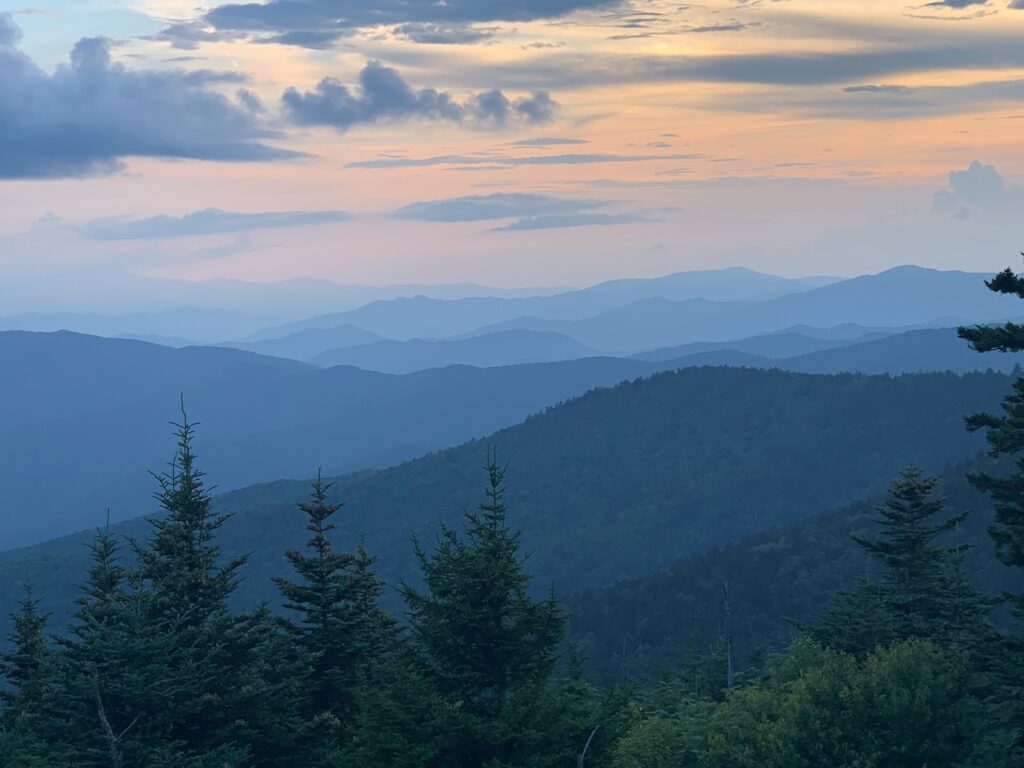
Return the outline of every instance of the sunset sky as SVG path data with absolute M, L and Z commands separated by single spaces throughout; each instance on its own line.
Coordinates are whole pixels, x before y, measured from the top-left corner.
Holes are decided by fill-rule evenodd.
M 24 0 L 35 5 L 0 16 L 0 272 L 6 301 L 48 300 L 132 275 L 273 281 L 302 275 L 365 284 L 470 281 L 493 285 L 581 285 L 604 279 L 737 264 L 786 275 L 855 275 L 905 263 L 984 271 L 1007 265 L 1024 245 L 1024 0 L 948 0 L 914 5 L 884 0 L 740 0 L 694 4 L 589 0 L 286 0 L 195 8 L 195 0 Z

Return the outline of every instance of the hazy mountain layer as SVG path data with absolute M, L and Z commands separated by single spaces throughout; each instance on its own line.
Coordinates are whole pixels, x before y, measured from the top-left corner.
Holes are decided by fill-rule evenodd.
M 364 369 L 398 374 L 451 365 L 470 365 L 484 367 L 578 359 L 598 355 L 596 351 L 565 335 L 548 332 L 511 330 L 462 339 L 442 340 L 381 341 L 370 344 L 331 350 L 310 358 L 310 362 L 321 366 L 350 365 Z
M 680 301 L 698 298 L 716 301 L 758 301 L 809 290 L 819 285 L 821 280 L 792 280 L 739 268 L 686 272 L 651 279 L 611 281 L 587 288 L 553 295 L 522 298 L 474 297 L 448 301 L 422 296 L 409 297 L 371 303 L 352 311 L 314 317 L 306 320 L 265 329 L 254 336 L 252 340 L 277 338 L 310 327 L 326 328 L 346 324 L 353 324 L 392 339 L 441 338 L 470 334 L 485 326 L 526 316 L 533 316 L 555 320 L 577 320 L 591 317 L 605 311 L 655 297 L 668 301 Z
M 514 424 L 530 414 L 590 389 L 664 369 L 668 364 L 612 359 L 595 359 L 491 369 L 452 367 L 397 377 L 343 366 L 325 370 L 282 359 L 214 347 L 175 349 L 146 343 L 66 334 L 0 333 L 0 349 L 5 375 L 0 378 L 0 484 L 6 489 L 0 512 L 7 521 L 2 547 L 23 544 L 86 527 L 103 518 L 108 507 L 116 520 L 152 510 L 147 470 L 162 468 L 169 455 L 165 439 L 168 422 L 178 417 L 182 392 L 190 412 L 204 422 L 204 461 L 225 490 L 274 477 L 307 476 L 320 466 L 331 472 L 391 464 Z
M 666 373 L 593 392 L 488 437 L 384 470 L 363 472 L 340 478 L 335 495 L 347 502 L 335 537 L 340 546 L 351 547 L 363 536 L 389 582 L 415 576 L 410 539 L 413 534 L 429 545 L 440 521 L 456 522 L 462 509 L 477 502 L 482 484 L 481 466 L 490 447 L 509 465 L 509 503 L 541 585 L 552 583 L 564 594 L 643 574 L 671 562 L 880 492 L 896 472 L 912 461 L 932 471 L 979 451 L 982 439 L 963 430 L 962 414 L 997 403 L 1009 384 L 1006 376 L 937 374 L 896 377 L 817 376 L 771 371 L 702 368 Z M 307 490 L 304 482 L 281 481 L 228 494 L 217 499 L 221 510 L 236 514 L 222 532 L 226 552 L 253 552 L 240 597 L 248 603 L 274 596 L 270 576 L 284 571 L 283 549 L 304 542 L 303 522 L 293 505 Z M 26 579 L 36 583 L 48 606 L 65 605 L 70 585 L 78 582 L 86 556 L 81 535 L 0 556 L 0 588 L 8 601 Z M 324 453 L 369 435 L 326 422 L 304 430 L 302 453 Z M 488 370 L 499 375 L 478 384 L 482 406 L 499 410 L 515 390 L 506 380 L 522 368 Z M 245 442 L 233 443 L 232 465 L 259 464 L 258 453 L 284 454 L 295 447 L 284 432 L 249 451 Z M 212 482 L 223 481 L 225 468 L 222 450 L 211 438 L 217 431 L 209 422 L 196 445 Z M 138 482 L 140 491 L 153 485 L 140 466 L 122 482 Z M 136 520 L 119 529 L 140 536 L 146 525 Z M 170 436 L 161 428 L 164 456 L 171 452 Z M 399 416 L 411 420 L 420 408 L 403 408 Z M 193 414 L 201 420 L 215 412 L 199 406 Z M 97 497 L 93 520 L 100 522 L 103 508 Z M 66 482 L 64 474 L 50 474 L 51 485 Z M 108 499 L 126 489 L 111 485 Z M 96 445 L 85 439 L 82 452 Z

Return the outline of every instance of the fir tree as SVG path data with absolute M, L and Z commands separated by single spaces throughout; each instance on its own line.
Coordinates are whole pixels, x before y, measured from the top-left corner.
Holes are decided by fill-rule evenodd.
M 151 610 L 150 620 L 172 632 L 175 646 L 178 650 L 173 676 L 183 692 L 174 710 L 161 714 L 172 725 L 171 736 L 189 755 L 238 754 L 223 741 L 227 724 L 233 722 L 231 682 L 236 679 L 240 656 L 237 645 L 241 640 L 235 618 L 228 610 L 228 599 L 239 583 L 239 570 L 248 557 L 238 557 L 224 563 L 215 536 L 230 517 L 214 512 L 203 472 L 198 469 L 193 444 L 195 425 L 189 422 L 183 408 L 181 424 L 176 424 L 177 450 L 168 472 L 155 476 L 160 488 L 155 496 L 164 514 L 149 521 L 153 529 L 145 544 L 133 543 L 140 576 Z
M 309 737 L 328 751 L 350 732 L 356 705 L 356 690 L 360 677 L 385 649 L 393 633 L 393 623 L 378 606 L 383 584 L 373 571 L 374 561 L 361 545 L 356 554 L 334 551 L 329 535 L 336 528 L 331 519 L 344 505 L 327 501 L 331 486 L 318 471 L 309 499 L 297 505 L 307 518 L 307 530 L 313 534 L 307 543 L 307 551 L 288 550 L 286 556 L 300 580 L 274 579 L 285 601 L 285 607 L 299 615 L 298 623 L 290 626 L 308 660 L 308 675 L 301 707 L 312 727 Z
M 1005 477 L 984 472 L 969 474 L 971 482 L 994 500 L 997 524 L 989 530 L 995 542 L 997 555 L 1005 565 L 1024 568 L 1024 378 L 1018 376 L 1013 384 L 1012 391 L 1002 402 L 1002 414 L 976 413 L 967 417 L 966 424 L 970 431 L 985 430 L 992 457 L 1016 456 L 1015 471 Z M 1007 323 L 1000 326 L 961 327 L 958 334 L 977 351 L 1021 352 L 1024 348 L 1024 324 Z M 1024 297 L 1024 277 L 1007 268 L 985 284 L 995 293 Z M 1024 616 L 1024 595 L 1015 595 L 1012 600 L 1016 611 Z
M 465 536 L 443 526 L 432 555 L 415 545 L 426 588 L 424 592 L 403 585 L 413 643 L 424 661 L 429 682 L 452 708 L 452 721 L 441 750 L 438 764 L 454 768 L 523 764 L 522 746 L 550 725 L 537 716 L 544 708 L 536 706 L 550 680 L 564 629 L 564 618 L 554 595 L 537 602 L 528 593 L 529 580 L 519 549 L 519 534 L 509 529 L 504 498 L 504 470 L 492 457 L 487 464 L 488 485 L 478 511 L 465 513 Z
M 135 546 L 141 574 L 153 587 L 159 610 L 168 618 L 180 619 L 185 623 L 199 628 L 225 609 L 227 598 L 238 585 L 238 572 L 248 557 L 238 557 L 222 565 L 220 548 L 215 541 L 216 534 L 231 516 L 214 513 L 212 509 L 212 497 L 205 486 L 204 473 L 197 468 L 193 444 L 196 424 L 190 423 L 183 409 L 181 423 L 171 424 L 176 428 L 177 449 L 168 472 L 154 476 L 160 486 L 155 496 L 164 514 L 151 520 L 152 532 L 145 546 Z
M 311 760 L 305 719 L 301 707 L 309 680 L 309 658 L 293 641 L 293 637 L 279 617 L 274 615 L 266 604 L 249 614 L 241 617 L 236 631 L 234 677 L 229 687 L 231 691 L 230 709 L 234 717 L 228 728 L 229 742 L 247 745 L 252 762 L 246 768 L 314 768 L 318 764 Z
M 4 716 L 9 721 L 25 721 L 38 719 L 42 714 L 51 690 L 54 658 L 46 637 L 46 626 L 50 615 L 40 611 L 39 602 L 34 595 L 32 588 L 27 586 L 19 603 L 19 611 L 10 616 L 13 627 L 8 639 L 10 648 L 0 656 L 0 670 L 8 686 L 0 692 L 0 698 L 5 706 Z
M 991 605 L 967 581 L 963 571 L 964 547 L 939 545 L 936 539 L 956 529 L 967 517 L 966 512 L 940 520 L 946 501 L 934 495 L 938 478 L 923 476 L 919 469 L 910 466 L 892 483 L 886 503 L 878 508 L 880 535 L 875 539 L 853 538 L 881 566 L 883 574 L 881 583 L 862 582 L 856 591 L 839 595 L 826 615 L 820 627 L 812 633 L 817 639 L 839 650 L 864 655 L 896 640 L 922 638 L 946 645 L 961 645 L 978 636 Z
M 190 689 L 180 681 L 180 669 L 188 664 L 186 649 L 179 645 L 182 627 L 157 612 L 154 594 L 143 585 L 138 575 L 119 564 L 119 546 L 107 528 L 99 531 L 90 546 L 91 566 L 77 603 L 68 636 L 61 638 L 60 704 L 53 713 L 61 726 L 54 739 L 65 743 L 79 764 L 93 766 L 148 764 L 174 745 L 171 729 L 174 713 L 189 705 Z

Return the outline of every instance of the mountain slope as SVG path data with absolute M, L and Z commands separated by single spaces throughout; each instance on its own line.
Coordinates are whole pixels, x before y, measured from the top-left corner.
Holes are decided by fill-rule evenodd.
M 462 366 L 395 376 L 344 367 L 327 369 L 220 347 L 175 349 L 146 343 L 66 334 L 14 334 L 0 334 L 0 350 L 5 368 L 0 384 L 0 515 L 6 522 L 0 547 L 24 544 L 89 526 L 109 508 L 115 521 L 153 510 L 147 471 L 164 467 L 167 423 L 177 418 L 182 392 L 190 412 L 204 422 L 204 461 L 224 489 L 236 488 L 271 477 L 308 476 L 318 465 L 331 472 L 386 465 L 498 430 L 554 403 L 589 390 L 662 369 L 670 364 L 608 359 L 484 369 Z
M 242 382 L 248 379 L 288 381 L 316 369 L 304 364 L 233 350 L 192 347 L 177 349 L 142 341 L 103 338 L 68 332 L 40 333 L 9 331 L 0 333 L 0 356 L 5 372 L 0 378 L 0 430 L 28 423 L 53 420 L 80 413 L 104 410 L 156 395 L 175 400 L 182 391 L 198 389 L 220 381 Z
M 659 278 L 616 281 L 555 295 L 524 298 L 473 297 L 450 301 L 419 296 L 374 302 L 352 311 L 314 317 L 300 322 L 267 328 L 252 337 L 253 341 L 275 338 L 311 327 L 326 328 L 348 323 L 357 325 L 391 339 L 444 338 L 469 334 L 484 326 L 525 316 L 562 320 L 587 318 L 612 308 L 655 297 L 676 301 L 698 298 L 722 301 L 759 300 L 807 290 L 817 284 L 768 275 L 741 268 L 684 272 Z
M 1006 354 L 1001 353 L 979 354 L 958 337 L 955 328 L 912 331 L 832 349 L 819 351 L 790 358 L 782 362 L 787 370 L 815 373 L 830 373 L 844 371 L 857 371 L 865 373 L 911 373 L 921 371 L 939 371 L 946 370 L 958 372 L 991 369 L 1006 372 L 1012 371 L 1015 366 L 1024 364 L 1024 353 Z
M 674 365 L 681 367 L 716 365 L 758 368 L 776 368 L 795 372 L 819 374 L 854 373 L 896 375 L 908 373 L 949 371 L 958 373 L 991 370 L 1007 373 L 1024 364 L 1024 353 L 1005 354 L 1001 353 L 979 354 L 958 338 L 955 328 L 910 331 L 779 359 L 768 356 L 772 346 L 761 342 L 769 337 L 758 337 L 745 344 L 722 343 L 722 349 L 713 344 L 695 344 L 689 348 L 706 349 L 672 361 Z M 735 348 L 758 349 L 764 350 L 761 355 Z M 794 342 L 783 340 L 782 345 Z
M 781 359 L 849 345 L 888 335 L 884 332 L 865 333 L 861 336 L 852 338 L 822 338 L 793 331 L 788 331 L 730 341 L 714 342 L 695 342 L 688 344 L 652 350 L 632 355 L 633 359 L 654 361 L 677 360 L 709 352 L 733 351 L 756 356 Z
M 487 327 L 487 331 L 521 328 L 562 332 L 607 353 L 626 353 L 699 341 L 718 341 L 770 333 L 801 324 L 826 328 L 844 323 L 886 327 L 941 326 L 1001 319 L 1019 313 L 1019 298 L 993 294 L 984 284 L 985 275 L 950 271 L 946 272 L 907 266 L 765 301 L 717 302 L 700 299 L 678 302 L 659 298 L 642 300 L 583 320 L 554 320 L 528 316 Z
M 1010 384 L 1005 376 L 943 374 L 899 377 L 813 376 L 776 371 L 700 368 L 658 375 L 590 393 L 488 437 L 387 469 L 362 472 L 340 478 L 336 494 L 347 502 L 335 537 L 339 546 L 352 546 L 363 536 L 389 583 L 416 577 L 409 536 L 430 544 L 440 522 L 457 523 L 461 510 L 477 502 L 482 481 L 480 467 L 489 446 L 510 466 L 509 504 L 541 586 L 552 582 L 563 595 L 646 573 L 672 561 L 878 493 L 898 470 L 912 461 L 932 471 L 979 451 L 982 439 L 963 430 L 962 414 L 995 405 Z M 227 553 L 253 552 L 239 598 L 247 604 L 274 596 L 269 577 L 284 571 L 283 550 L 305 540 L 294 502 L 307 492 L 305 482 L 278 481 L 218 497 L 217 508 L 234 515 L 221 537 Z M 48 606 L 58 606 L 84 566 L 83 536 L 0 554 L 0 591 L 8 601 L 26 580 L 35 581 Z M 496 408 L 504 396 L 494 387 L 500 376 L 479 391 L 484 404 Z M 207 435 L 200 432 L 200 458 L 213 454 Z M 120 529 L 140 536 L 146 526 L 135 520 Z M 213 481 L 220 480 L 221 468 L 205 463 Z M 340 440 L 353 432 L 326 430 Z M 269 442 L 263 450 L 284 450 Z
M 663 667 L 677 665 L 691 646 L 705 647 L 721 637 L 725 617 L 722 596 L 723 585 L 728 583 L 734 646 L 741 660 L 758 651 L 782 649 L 799 634 L 793 622 L 813 623 L 823 612 L 833 594 L 852 589 L 863 576 L 879 571 L 850 536 L 874 539 L 878 531 L 876 504 L 879 499 L 841 507 L 802 521 L 778 527 L 682 560 L 656 572 L 568 598 L 572 632 L 592 671 L 609 681 L 630 677 L 654 678 Z M 1022 574 L 997 562 L 987 528 L 995 521 L 991 501 L 968 484 L 966 472 L 976 470 L 980 463 L 953 466 L 944 473 L 939 491 L 946 498 L 949 512 L 970 510 L 970 516 L 946 542 L 971 545 L 965 564 L 970 580 L 988 594 L 1024 587 Z
M 328 328 L 308 328 L 279 338 L 253 342 L 237 343 L 225 343 L 220 346 L 246 350 L 257 353 L 306 361 L 327 351 L 368 344 L 383 340 L 382 336 L 351 324 L 343 324 Z
M 594 350 L 564 335 L 547 332 L 511 330 L 456 340 L 440 340 L 380 341 L 375 343 L 332 350 L 310 358 L 311 363 L 326 367 L 337 365 L 349 365 L 368 370 L 399 374 L 452 365 L 468 365 L 486 367 L 577 359 L 597 355 Z

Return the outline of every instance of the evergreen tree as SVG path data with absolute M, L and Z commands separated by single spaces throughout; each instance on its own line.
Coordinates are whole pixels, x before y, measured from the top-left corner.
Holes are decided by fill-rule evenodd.
M 1011 392 L 1002 402 L 1002 414 L 976 413 L 966 417 L 967 428 L 973 431 L 984 429 L 992 457 L 1015 456 L 1015 471 L 1005 476 L 998 476 L 985 472 L 974 473 L 969 476 L 972 483 L 994 500 L 997 524 L 990 529 L 999 559 L 1007 565 L 1024 569 L 1024 377 L 1017 376 Z M 961 327 L 958 334 L 977 351 L 1024 352 L 1024 324 L 1007 323 L 1000 326 Z M 995 293 L 1024 297 L 1024 277 L 1007 268 L 985 284 Z M 1013 597 L 1014 608 L 1024 616 L 1024 593 Z
M 19 603 L 20 610 L 10 616 L 13 627 L 8 639 L 10 648 L 0 656 L 0 670 L 8 685 L 0 693 L 0 699 L 4 704 L 4 717 L 9 722 L 19 722 L 36 721 L 42 714 L 51 692 L 54 659 L 46 639 L 46 627 L 49 615 L 40 611 L 38 602 L 30 586 L 25 588 L 24 594 Z
M 228 611 L 228 599 L 239 583 L 239 570 L 248 557 L 238 557 L 224 563 L 215 536 L 230 517 L 214 512 L 210 492 L 205 486 L 204 473 L 197 468 L 193 444 L 195 425 L 189 422 L 183 408 L 181 424 L 176 424 L 177 449 L 169 471 L 155 476 L 160 487 L 155 496 L 164 514 L 149 521 L 153 529 L 145 544 L 133 543 L 140 575 L 151 610 L 150 620 L 172 632 L 174 645 L 181 653 L 174 656 L 173 676 L 181 692 L 174 709 L 160 714 L 171 726 L 171 737 L 193 756 L 223 754 L 238 760 L 234 747 L 224 742 L 228 724 L 235 719 L 231 709 L 241 654 L 238 644 L 241 640 L 235 617 Z
M 523 747 L 552 725 L 538 716 L 544 709 L 537 706 L 552 676 L 558 647 L 564 633 L 564 618 L 554 595 L 537 602 L 528 593 L 529 581 L 519 549 L 519 534 L 509 529 L 504 498 L 504 469 L 491 457 L 486 468 L 489 482 L 478 511 L 465 513 L 465 536 L 443 526 L 434 553 L 429 554 L 417 543 L 415 548 L 425 583 L 424 593 L 406 585 L 401 589 L 406 602 L 413 642 L 425 665 L 428 681 L 451 708 L 451 723 L 442 740 L 436 765 L 451 768 L 475 768 L 524 764 Z
M 61 658 L 59 706 L 54 707 L 55 734 L 51 738 L 66 745 L 77 763 L 84 766 L 139 765 L 154 763 L 175 746 L 171 732 L 172 714 L 189 705 L 190 690 L 179 681 L 179 670 L 188 663 L 186 650 L 178 645 L 182 628 L 158 613 L 153 593 L 142 584 L 139 576 L 119 564 L 119 546 L 107 528 L 98 532 L 90 547 L 91 568 L 78 600 L 68 636 L 58 639 Z
M 236 558 L 225 564 L 221 564 L 221 551 L 215 540 L 216 534 L 230 517 L 213 512 L 210 492 L 205 486 L 204 473 L 197 468 L 193 444 L 196 425 L 189 422 L 183 409 L 181 423 L 171 424 L 176 428 L 177 449 L 168 472 L 154 475 L 160 487 L 155 496 L 164 514 L 151 520 L 152 532 L 145 545 L 135 547 L 141 574 L 153 587 L 159 611 L 168 618 L 180 619 L 192 627 L 203 627 L 224 611 L 227 599 L 239 582 L 238 572 L 248 557 Z
M 310 737 L 301 707 L 309 680 L 309 658 L 294 642 L 294 638 L 280 618 L 272 613 L 268 606 L 262 605 L 251 614 L 241 617 L 236 630 L 234 676 L 230 683 L 231 697 L 229 706 L 234 718 L 228 726 L 228 742 L 247 745 L 250 758 L 247 768 L 314 768 L 318 764 L 311 760 Z
M 299 614 L 298 624 L 289 624 L 308 660 L 308 674 L 300 708 L 307 719 L 308 739 L 328 752 L 350 733 L 355 713 L 358 681 L 385 651 L 394 633 L 393 621 L 378 607 L 384 585 L 373 571 L 374 560 L 361 545 L 356 554 L 334 551 L 329 534 L 336 527 L 330 520 L 344 505 L 327 501 L 332 484 L 325 482 L 318 471 L 309 499 L 297 505 L 307 518 L 307 530 L 313 534 L 307 543 L 307 552 L 287 550 L 286 557 L 301 580 L 274 579 L 285 601 L 285 607 Z
M 963 571 L 964 546 L 942 546 L 936 542 L 942 535 L 954 530 L 967 518 L 966 513 L 938 520 L 945 507 L 945 499 L 934 495 L 938 478 L 923 476 L 919 469 L 910 466 L 892 483 L 886 503 L 878 508 L 880 532 L 878 539 L 853 538 L 881 566 L 883 574 L 881 583 L 862 582 L 856 591 L 839 595 L 812 636 L 834 648 L 861 655 L 897 640 L 921 638 L 944 644 L 964 644 L 969 636 L 976 637 L 992 604 L 984 599 L 967 581 Z

